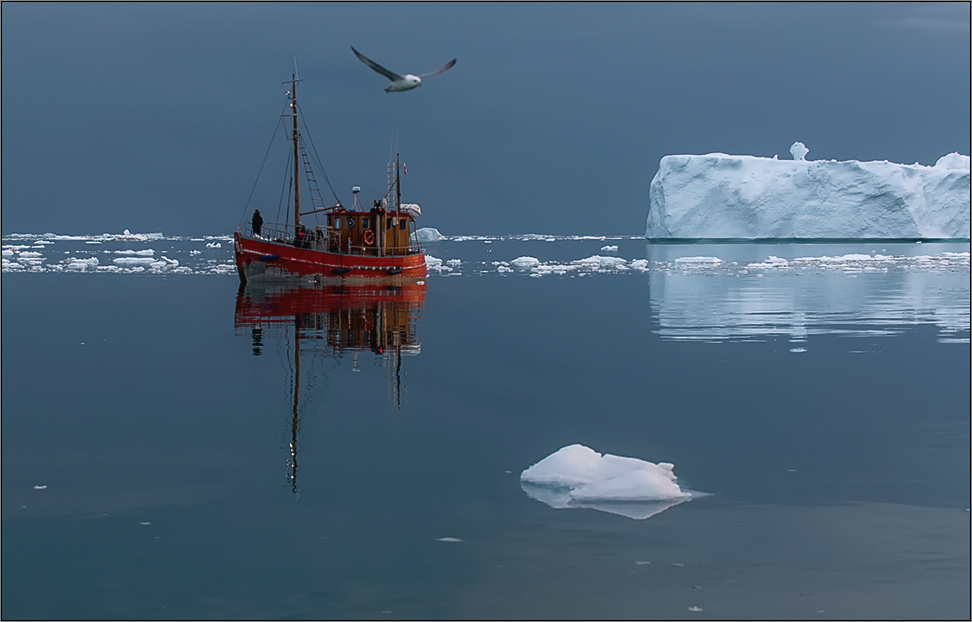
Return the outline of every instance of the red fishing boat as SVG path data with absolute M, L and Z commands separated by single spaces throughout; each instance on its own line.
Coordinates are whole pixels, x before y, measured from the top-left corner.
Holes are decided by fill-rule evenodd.
M 292 190 L 292 223 L 288 206 L 284 223 L 265 223 L 257 209 L 252 219 L 236 230 L 234 244 L 235 262 L 242 283 L 255 279 L 306 277 L 320 283 L 385 281 L 396 283 L 423 279 L 427 275 L 425 255 L 416 237 L 415 218 L 422 214 L 419 205 L 401 203 L 400 160 L 398 156 L 387 167 L 387 193 L 367 211 L 358 204 L 358 186 L 353 187 L 354 201 L 350 209 L 344 207 L 335 195 L 336 204 L 325 207 L 298 122 L 296 90 L 299 80 L 294 72 L 288 96 L 292 120 L 293 164 L 288 193 Z M 301 167 L 311 206 L 301 204 Z M 307 225 L 306 217 L 315 215 L 316 224 Z M 316 155 L 312 140 L 310 145 Z

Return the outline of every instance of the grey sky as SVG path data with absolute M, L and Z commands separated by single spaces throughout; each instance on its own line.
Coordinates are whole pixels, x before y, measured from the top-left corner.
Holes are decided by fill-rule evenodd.
M 727 4 L 262 4 L 44 4 L 2 3 L 2 232 L 97 233 L 122 230 L 184 234 L 228 233 L 236 228 L 280 111 L 295 55 L 301 72 L 300 103 L 331 182 L 346 205 L 356 183 L 366 203 L 384 193 L 384 166 L 393 134 L 407 164 L 404 198 L 424 206 L 420 226 L 435 226 L 446 234 L 484 233 L 641 234 L 644 230 L 648 186 L 663 154 L 715 152 L 787 157 L 791 142 L 801 140 L 810 148 L 808 159 L 875 159 L 928 164 L 951 151 L 970 152 L 970 45 L 968 4 L 845 3 Z M 457 57 L 456 67 L 407 93 L 383 93 L 387 80 L 359 63 L 348 46 L 399 72 L 428 72 Z M 274 218 L 277 198 L 253 206 Z

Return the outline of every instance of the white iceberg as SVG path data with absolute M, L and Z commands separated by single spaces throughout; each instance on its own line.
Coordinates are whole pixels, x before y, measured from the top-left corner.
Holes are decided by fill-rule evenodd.
M 667 463 L 654 463 L 632 458 L 599 453 L 583 445 L 573 444 L 562 448 L 520 473 L 521 487 L 529 496 L 557 509 L 570 508 L 590 508 L 638 519 L 647 518 L 693 497 L 693 493 L 681 489 L 673 472 L 674 465 Z
M 415 233 L 416 239 L 420 242 L 430 242 L 442 240 L 444 238 L 439 231 L 434 228 L 426 227 L 418 229 Z
M 970 179 L 969 156 L 955 153 L 942 157 L 934 166 L 906 165 L 883 161 L 805 161 L 806 147 L 796 142 L 791 149 L 795 161 L 714 153 L 703 155 L 672 155 L 663 157 L 650 186 L 646 236 L 650 239 L 712 239 L 968 239 L 970 235 Z

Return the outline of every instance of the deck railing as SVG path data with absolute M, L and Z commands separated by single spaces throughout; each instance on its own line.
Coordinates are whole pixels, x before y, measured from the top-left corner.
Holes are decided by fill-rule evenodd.
M 379 256 L 379 250 L 377 246 L 371 245 L 363 245 L 357 246 L 351 245 L 349 239 L 344 245 L 340 245 L 340 235 L 335 231 L 319 236 L 316 229 L 307 229 L 305 239 L 301 247 L 312 250 L 350 255 L 367 256 Z M 294 227 L 290 225 L 274 223 L 264 223 L 259 236 L 254 234 L 251 223 L 247 222 L 244 226 L 242 232 L 243 236 L 278 244 L 295 245 Z M 398 256 L 422 253 L 421 247 L 416 243 L 405 246 L 391 247 L 384 247 L 382 256 Z

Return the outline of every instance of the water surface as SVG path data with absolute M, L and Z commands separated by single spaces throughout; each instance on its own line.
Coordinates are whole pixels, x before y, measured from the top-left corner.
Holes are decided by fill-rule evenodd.
M 84 260 L 89 240 L 61 240 L 4 256 L 2 366 L 3 618 L 965 618 L 969 617 L 969 245 L 647 245 L 640 239 L 518 237 L 459 238 L 428 244 L 427 253 L 443 261 L 418 292 L 291 291 L 283 286 L 238 288 L 226 245 L 216 238 L 102 241 L 98 265 L 66 270 L 65 256 Z M 619 455 L 673 463 L 682 486 L 710 494 L 640 520 L 591 509 L 553 509 L 522 492 L 519 472 L 571 442 Z M 184 269 L 115 264 L 115 250 L 164 254 Z M 41 253 L 40 269 L 19 260 L 23 251 Z M 4 238 L 5 249 L 37 242 Z

